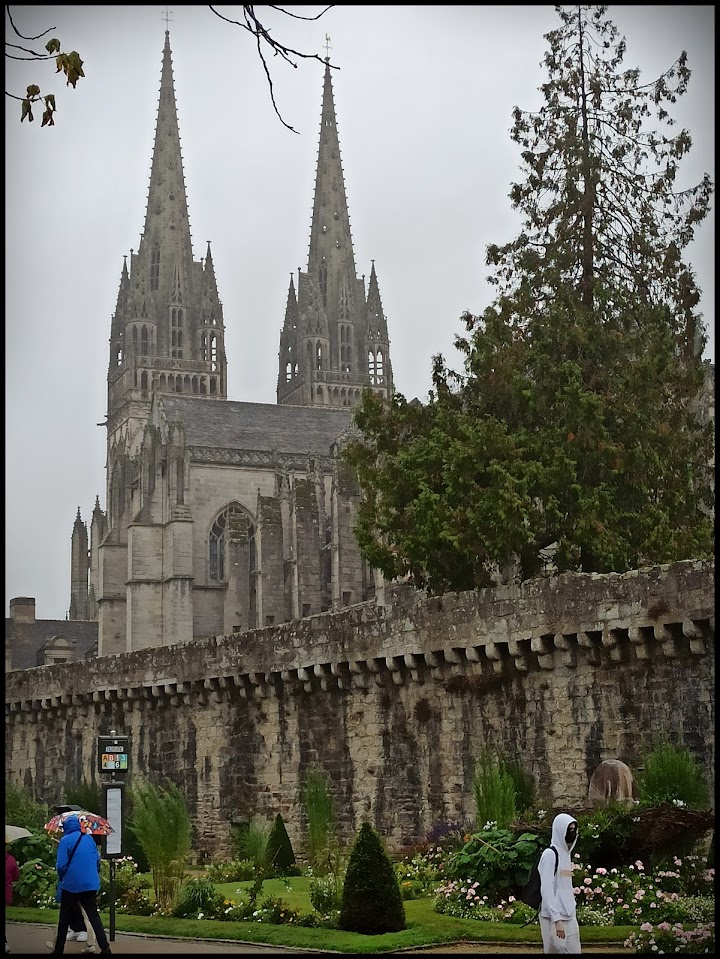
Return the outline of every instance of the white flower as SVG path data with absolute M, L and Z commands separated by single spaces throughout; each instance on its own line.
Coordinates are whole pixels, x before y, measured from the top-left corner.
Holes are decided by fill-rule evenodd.
M 538 810 L 538 817 L 542 818 L 543 817 L 546 815 L 546 810 L 542 809 L 540 810 Z
M 687 804 L 683 801 L 678 799 L 673 799 L 672 802 L 676 807 L 681 808 L 685 807 L 686 805 Z

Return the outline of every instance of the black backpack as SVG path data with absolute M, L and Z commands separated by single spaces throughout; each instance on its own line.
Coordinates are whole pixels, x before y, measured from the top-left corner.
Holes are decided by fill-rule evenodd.
M 523 887 L 519 897 L 521 901 L 539 912 L 542 900 L 541 891 L 541 881 L 538 867 L 542 852 L 537 861 L 531 868 L 529 872 L 527 881 Z M 555 854 L 555 866 L 554 875 L 557 874 L 559 859 L 557 849 L 551 845 L 550 847 Z

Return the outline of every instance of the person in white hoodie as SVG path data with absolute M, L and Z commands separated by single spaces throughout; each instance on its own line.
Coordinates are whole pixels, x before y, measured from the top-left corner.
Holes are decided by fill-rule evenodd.
M 553 820 L 551 845 L 557 852 L 557 872 L 555 854 L 552 848 L 545 849 L 537 866 L 541 881 L 541 902 L 539 917 L 543 941 L 544 953 L 556 953 L 579 954 L 581 950 L 572 875 L 573 871 L 571 855 L 578 839 L 578 822 L 567 813 L 560 813 Z

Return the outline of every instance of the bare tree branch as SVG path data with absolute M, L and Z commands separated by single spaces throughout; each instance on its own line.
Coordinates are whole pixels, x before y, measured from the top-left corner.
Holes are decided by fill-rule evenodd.
M 270 35 L 270 29 L 265 27 L 255 14 L 253 5 L 243 5 L 243 15 L 245 22 L 229 18 L 222 14 L 213 6 L 209 4 L 209 9 L 221 20 L 238 26 L 250 33 L 256 38 L 257 51 L 267 78 L 272 104 L 276 114 L 284 126 L 293 133 L 299 132 L 284 120 L 276 104 L 272 79 L 264 54 L 262 43 L 264 41 L 273 52 L 274 56 L 280 55 L 291 67 L 296 68 L 298 64 L 291 59 L 292 56 L 304 59 L 315 59 L 322 63 L 327 62 L 331 69 L 340 69 L 318 54 L 303 53 L 276 40 Z M 333 5 L 329 5 L 314 17 L 304 17 L 290 12 L 278 6 L 270 5 L 270 8 L 296 19 L 314 21 L 323 16 Z
M 332 5 L 327 6 L 323 11 L 314 17 L 305 17 L 292 13 L 277 5 L 268 5 L 272 8 L 286 15 L 298 19 L 309 21 L 314 21 L 320 19 L 326 11 L 330 9 Z
M 11 15 L 9 6 L 6 6 L 6 11 L 13 30 L 16 35 L 22 39 L 29 40 L 33 40 L 40 39 L 48 33 L 57 29 L 55 26 L 48 28 L 39 35 L 35 36 L 26 36 L 21 34 L 17 29 Z

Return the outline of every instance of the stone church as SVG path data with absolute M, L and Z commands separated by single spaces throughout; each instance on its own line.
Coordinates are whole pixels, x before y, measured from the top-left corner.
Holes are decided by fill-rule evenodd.
M 362 559 L 353 532 L 359 490 L 338 455 L 365 386 L 387 398 L 394 389 L 387 326 L 373 263 L 368 286 L 356 273 L 329 64 L 326 60 L 308 268 L 291 279 L 280 340 L 276 405 L 228 400 L 224 337 L 226 326 L 210 245 L 200 262 L 193 259 L 169 40 L 166 31 L 147 211 L 138 249 L 125 258 L 111 330 L 108 379 L 106 511 L 97 498 L 88 530 L 79 513 L 73 527 L 70 620 L 97 620 L 100 656 L 262 627 L 361 602 L 375 596 L 376 576 Z

